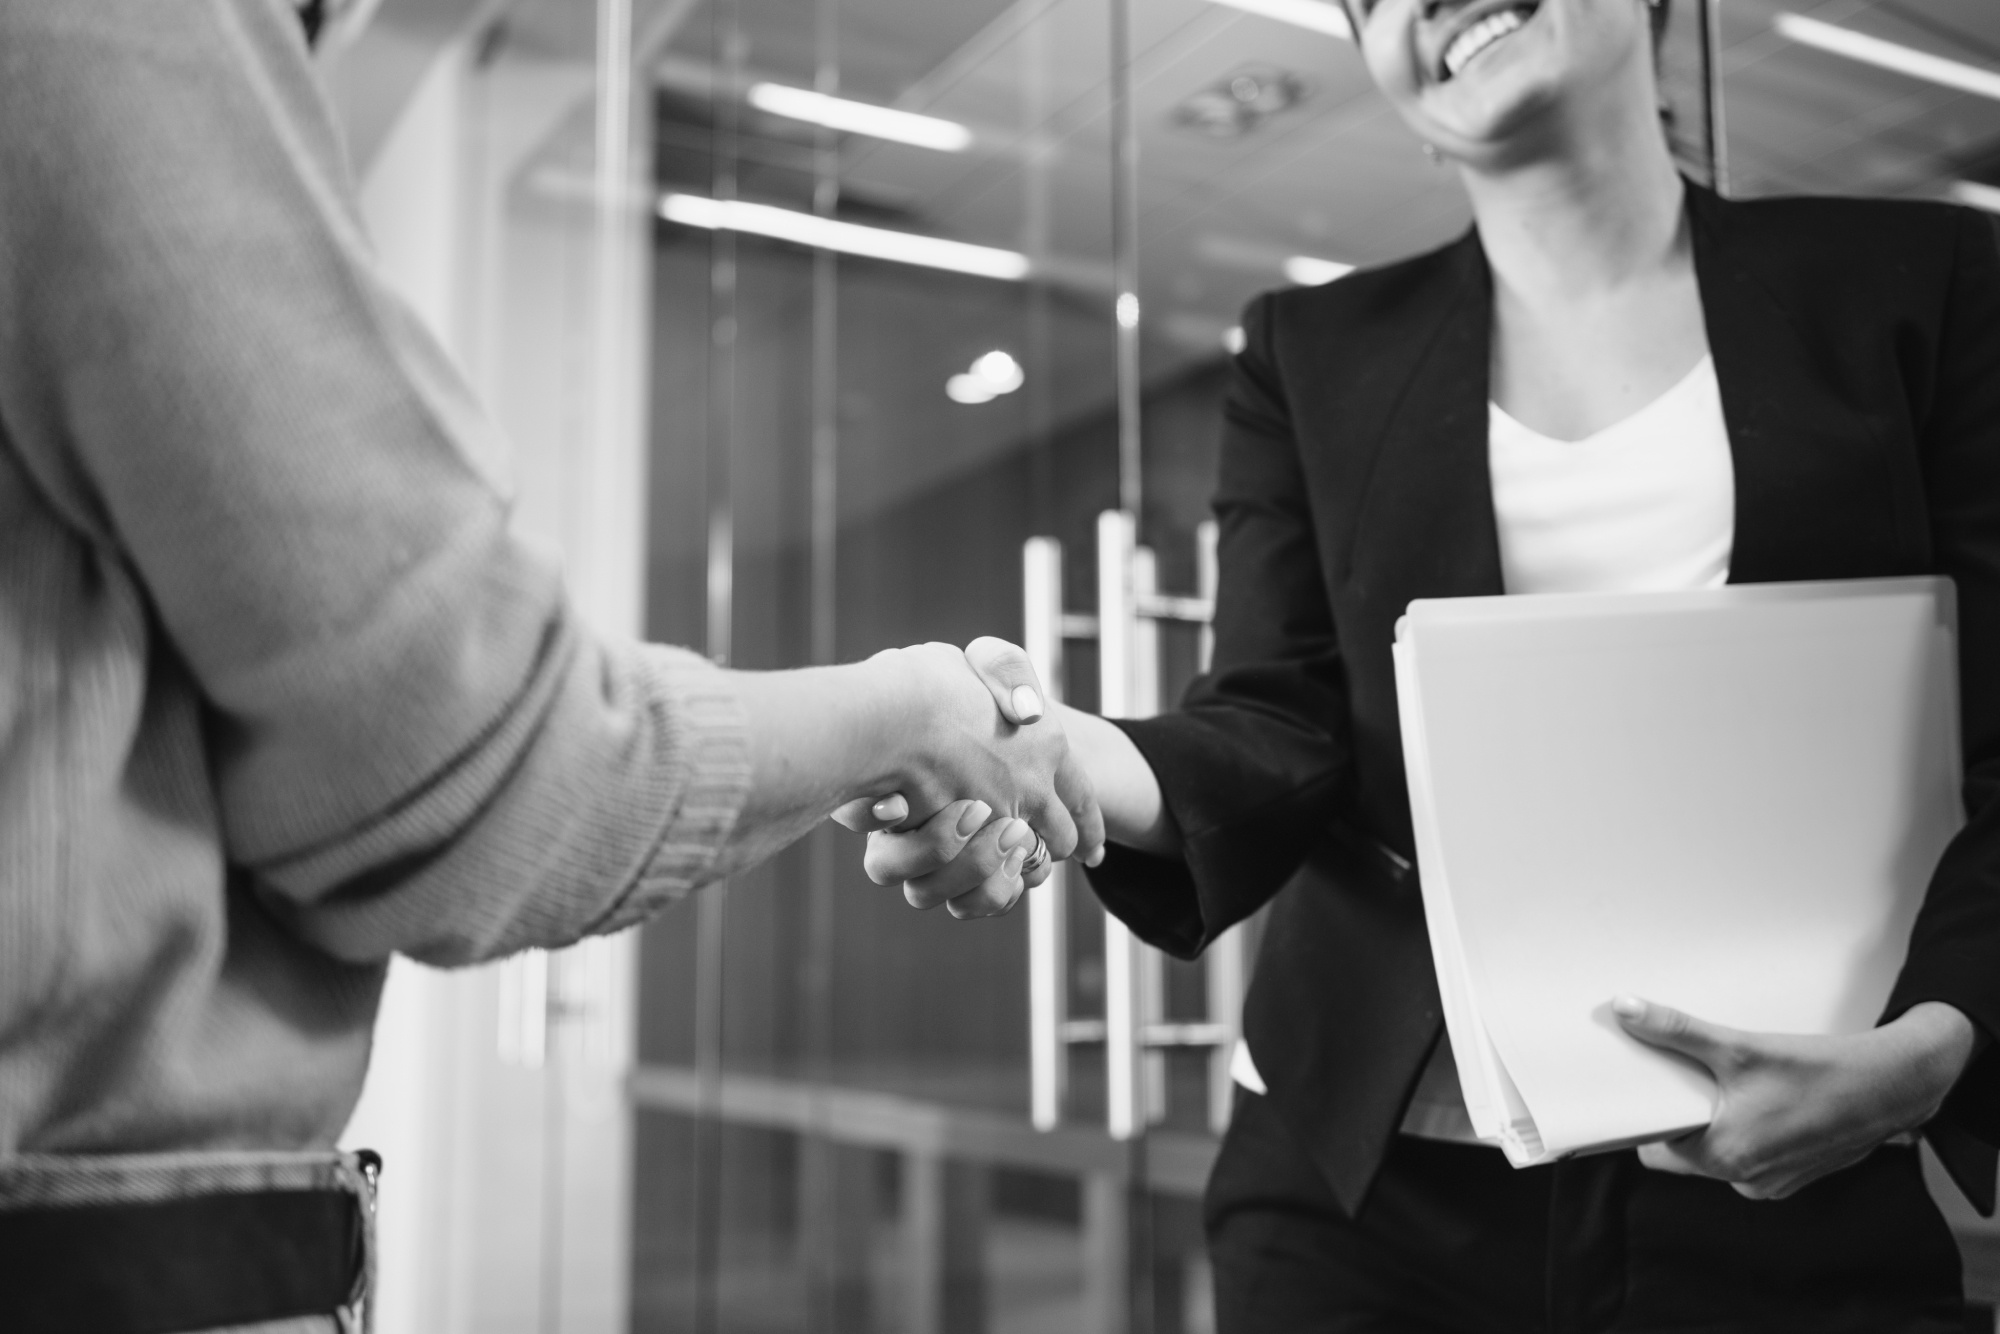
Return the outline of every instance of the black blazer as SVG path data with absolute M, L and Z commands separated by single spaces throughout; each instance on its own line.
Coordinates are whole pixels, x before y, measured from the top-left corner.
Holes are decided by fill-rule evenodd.
M 1346 1208 L 1359 1208 L 1442 1024 L 1416 878 L 1390 650 L 1394 623 L 1412 599 L 1503 592 L 1487 460 L 1491 278 L 1476 231 L 1433 253 L 1316 288 L 1269 293 L 1252 303 L 1228 401 L 1217 494 L 1221 566 L 1214 669 L 1192 686 L 1179 713 L 1123 725 L 1153 766 L 1186 844 L 1183 860 L 1116 849 L 1090 876 L 1104 904 L 1151 944 L 1184 958 L 1275 897 L 1244 1021 L 1275 1110 L 1308 1149 Z M 1985 218 L 1947 205 L 1826 199 L 1729 202 L 1692 185 L 1687 196 L 1695 263 L 1734 461 L 1737 512 L 1730 579 L 1738 583 L 1946 573 L 1958 587 L 1968 823 L 1935 872 L 1888 1015 L 1930 998 L 1956 1004 L 1989 1034 L 2000 1034 L 2000 252 Z M 1927 1133 L 1970 1196 L 1990 1213 L 2000 1124 L 2000 1050 L 1987 1049 Z

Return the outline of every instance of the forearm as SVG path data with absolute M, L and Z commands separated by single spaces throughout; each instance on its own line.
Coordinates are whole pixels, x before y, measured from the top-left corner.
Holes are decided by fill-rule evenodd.
M 1110 841 L 1144 852 L 1166 856 L 1178 855 L 1182 846 L 1181 834 L 1166 806 L 1160 784 L 1146 758 L 1123 730 L 1104 718 L 1059 704 L 1056 711 L 1072 748 L 1092 782 Z

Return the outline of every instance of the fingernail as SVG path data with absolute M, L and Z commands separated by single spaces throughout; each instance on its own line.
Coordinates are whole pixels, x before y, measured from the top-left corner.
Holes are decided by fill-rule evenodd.
M 1007 878 L 1013 878 L 1019 875 L 1027 854 L 1027 849 L 1022 847 L 1015 847 L 1008 852 L 1002 864 L 1001 871 Z
M 1036 721 L 1042 716 L 1044 709 L 1043 703 L 1039 693 L 1029 686 L 1023 685 L 1015 688 L 1011 696 L 1012 705 L 1017 716 L 1022 723 L 1031 723 Z
M 1105 849 L 1100 845 L 1086 857 L 1084 863 L 1086 867 L 1094 868 L 1102 864 L 1106 855 Z
M 999 845 L 1003 850 L 1018 851 L 1025 857 L 1035 838 L 1034 832 L 1027 822 L 1016 819 L 1011 821 L 999 840 Z
M 877 801 L 871 808 L 871 814 L 876 820 L 887 821 L 900 820 L 906 812 L 899 795 L 893 795 Z
M 1622 995 L 1613 999 L 1610 1004 L 1613 1012 L 1622 1018 L 1629 1019 L 1638 1019 L 1644 1016 L 1646 1008 L 1643 1001 L 1628 995 Z
M 974 802 L 961 815 L 956 827 L 959 836 L 968 837 L 986 824 L 992 813 L 990 806 L 983 802 Z

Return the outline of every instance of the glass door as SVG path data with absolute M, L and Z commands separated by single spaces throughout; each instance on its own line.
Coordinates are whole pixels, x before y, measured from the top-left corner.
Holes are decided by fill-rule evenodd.
M 2000 9 L 1979 0 L 1859 0 L 1838 4 L 1794 4 L 1771 0 L 1726 0 L 1716 26 L 1724 172 L 1730 195 L 1745 198 L 1789 194 L 1828 194 L 1940 199 L 1987 211 L 2000 229 Z M 1926 1150 L 1926 1169 L 1934 1195 L 1958 1237 L 1975 1318 L 1990 1322 L 2000 1299 L 2000 1226 L 1975 1214 Z
M 889 645 L 997 634 L 1027 643 L 1070 703 L 1136 717 L 1171 705 L 1201 665 L 1211 567 L 1205 535 L 1228 372 L 1244 302 L 1277 284 L 1314 284 L 1444 243 L 1469 221 L 1462 194 L 1374 93 L 1336 5 L 1312 0 L 700 0 L 646 59 L 654 90 L 653 403 L 648 632 L 753 668 L 856 659 Z M 1214 1327 L 1198 1200 L 1228 1114 L 1237 1007 L 1255 958 L 1255 923 L 1198 964 L 1172 963 L 1111 928 L 1077 872 L 1004 919 L 969 923 L 914 911 L 860 874 L 861 841 L 829 827 L 772 864 L 663 916 L 644 935 L 635 1102 L 633 1325 L 639 1331 L 898 1331 L 902 1334 L 1194 1334 Z M 1681 126 L 1703 143 L 1702 42 L 1688 36 L 1694 104 Z

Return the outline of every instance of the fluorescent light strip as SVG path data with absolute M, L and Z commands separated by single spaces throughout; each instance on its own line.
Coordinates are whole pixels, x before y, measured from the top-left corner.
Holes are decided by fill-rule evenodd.
M 1345 40 L 1353 40 L 1353 31 L 1346 13 L 1339 5 L 1321 0 L 1211 0 L 1215 3 Z
M 2000 187 L 1969 181 L 1960 180 L 1952 183 L 1949 193 L 1957 202 L 1992 213 L 2000 214 Z
M 1859 62 L 1970 94 L 2000 100 L 2000 72 L 1924 52 L 1917 49 L 1789 12 L 1776 14 L 1772 26 L 1781 35 L 1793 41 Z
M 972 144 L 973 136 L 965 126 L 945 120 L 772 83 L 761 83 L 751 86 L 747 97 L 752 106 L 772 114 L 811 123 L 833 129 L 945 152 L 960 152 Z
M 1283 272 L 1288 280 L 1300 286 L 1317 286 L 1332 282 L 1353 271 L 1353 265 L 1337 261 L 1307 256 L 1294 256 L 1284 261 Z
M 1017 252 L 838 221 L 773 206 L 674 193 L 663 196 L 657 208 L 661 217 L 686 226 L 754 234 L 819 249 L 1009 281 L 1025 280 L 1031 267 L 1026 256 Z

